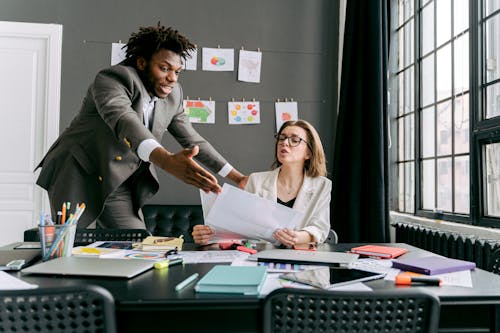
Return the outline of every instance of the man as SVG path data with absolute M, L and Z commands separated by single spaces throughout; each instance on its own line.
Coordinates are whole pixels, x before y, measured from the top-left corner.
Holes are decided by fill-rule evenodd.
M 182 66 L 182 60 L 195 46 L 186 38 L 173 29 L 159 25 L 155 27 L 141 27 L 137 33 L 132 34 L 127 44 L 126 59 L 120 64 L 100 71 L 89 88 L 80 111 L 52 146 L 40 164 L 42 168 L 37 184 L 48 191 L 53 217 L 63 202 L 86 203 L 86 209 L 79 221 L 79 228 L 86 228 L 94 221 L 103 228 L 145 228 L 141 208 L 147 199 L 157 192 L 159 185 L 154 165 L 182 180 L 205 191 L 220 192 L 220 188 L 215 177 L 193 160 L 194 156 L 207 167 L 243 187 L 247 178 L 235 169 L 202 137 L 192 127 L 183 109 L 182 88 L 177 82 Z M 159 144 L 166 129 L 186 149 L 174 155 Z

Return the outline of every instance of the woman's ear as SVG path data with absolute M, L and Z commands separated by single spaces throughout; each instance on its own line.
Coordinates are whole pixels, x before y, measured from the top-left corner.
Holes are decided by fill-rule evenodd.
M 144 57 L 139 56 L 138 58 L 137 56 L 136 64 L 138 69 L 142 71 L 145 69 L 146 65 L 146 61 Z

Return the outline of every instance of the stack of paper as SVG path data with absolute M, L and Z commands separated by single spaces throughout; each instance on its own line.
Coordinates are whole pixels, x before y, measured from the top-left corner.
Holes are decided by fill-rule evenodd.
M 195 291 L 202 293 L 228 293 L 248 295 L 258 295 L 267 276 L 266 267 L 260 266 L 234 266 L 216 265 L 199 281 L 195 287 Z

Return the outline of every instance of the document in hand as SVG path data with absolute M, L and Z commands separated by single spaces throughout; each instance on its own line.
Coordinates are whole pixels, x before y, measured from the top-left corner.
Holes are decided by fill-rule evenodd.
M 465 261 L 461 260 L 438 256 L 427 256 L 425 257 L 393 260 L 392 267 L 405 271 L 409 271 L 429 275 L 433 275 L 475 269 L 476 265 L 474 262 Z
M 196 292 L 205 293 L 228 293 L 248 295 L 258 295 L 266 278 L 267 274 L 266 267 L 262 266 L 238 266 L 216 265 L 196 284 L 195 289 Z
M 205 223 L 215 229 L 217 239 L 263 239 L 269 241 L 273 241 L 272 233 L 279 228 L 293 228 L 299 225 L 304 216 L 304 214 L 270 200 L 264 199 L 254 194 L 242 190 L 228 184 L 224 184 L 221 193 L 214 198 L 214 195 L 210 196 L 201 191 L 201 200 L 203 208 Z M 211 208 L 208 206 L 213 202 Z

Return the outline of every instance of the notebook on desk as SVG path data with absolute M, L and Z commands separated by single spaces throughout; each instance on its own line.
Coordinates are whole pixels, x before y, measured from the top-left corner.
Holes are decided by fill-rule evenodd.
M 118 277 L 121 278 L 130 278 L 152 268 L 155 262 L 154 260 L 114 259 L 88 258 L 86 257 L 59 257 L 21 270 L 22 273 L 31 274 L 67 275 L 86 276 Z

